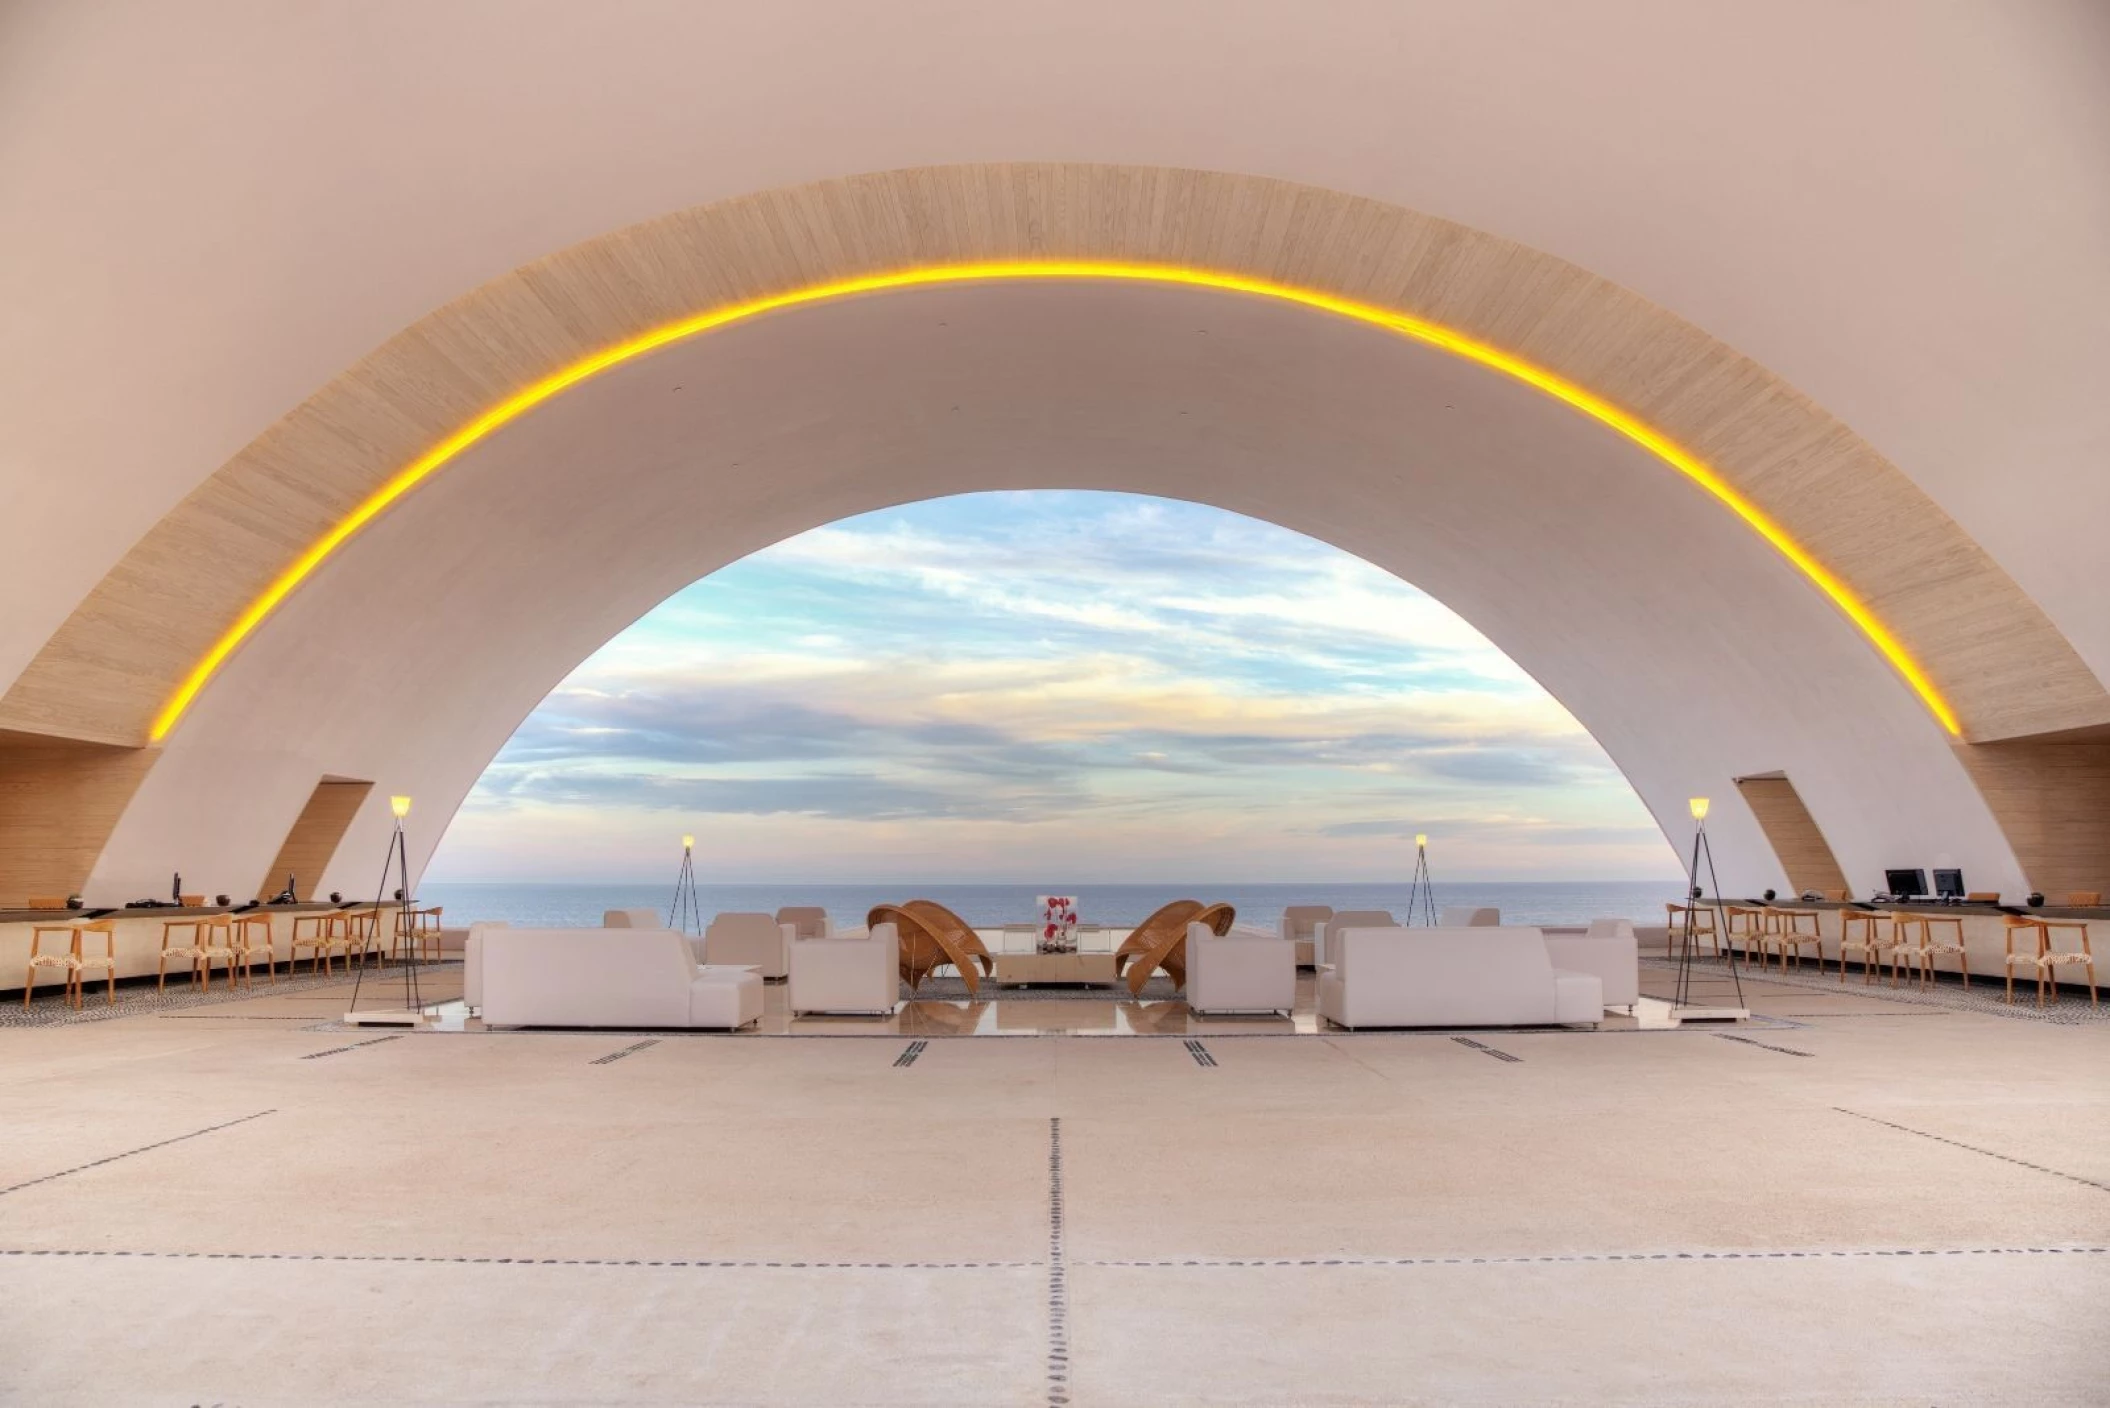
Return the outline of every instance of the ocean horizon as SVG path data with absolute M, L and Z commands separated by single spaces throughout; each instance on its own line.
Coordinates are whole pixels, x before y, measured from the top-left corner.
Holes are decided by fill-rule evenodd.
M 872 906 L 917 898 L 934 899 L 978 927 L 1032 920 L 1038 894 L 1076 895 L 1084 923 L 1133 926 L 1162 904 L 1181 897 L 1233 905 L 1239 922 L 1273 928 L 1288 905 L 1325 904 L 1337 909 L 1381 909 L 1405 919 L 1412 890 L 1408 882 L 1144 883 L 1088 885 L 1072 889 L 1026 883 L 952 884 L 887 884 L 697 883 L 697 899 L 704 919 L 721 912 L 770 912 L 791 905 L 820 905 L 838 927 L 861 925 Z M 608 909 L 648 908 L 667 914 L 675 897 L 672 883 L 541 883 L 433 881 L 420 886 L 419 901 L 443 906 L 450 925 L 499 920 L 520 927 L 598 927 Z M 1683 881 L 1491 882 L 1438 883 L 1434 888 L 1435 905 L 1496 906 L 1507 923 L 1554 925 L 1584 924 L 1599 916 L 1661 923 L 1665 904 L 1681 898 Z

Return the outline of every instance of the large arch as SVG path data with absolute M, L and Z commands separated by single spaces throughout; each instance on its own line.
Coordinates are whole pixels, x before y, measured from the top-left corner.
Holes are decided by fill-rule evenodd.
M 624 363 L 498 431 L 346 544 L 229 662 L 173 736 L 102 860 L 96 884 L 112 891 L 146 884 L 185 846 L 188 875 L 240 870 L 276 844 L 322 774 L 356 776 L 420 796 L 423 848 L 519 720 L 582 657 L 671 591 L 737 557 L 807 528 L 884 504 L 977 488 L 1125 488 L 1219 505 L 1311 533 L 1412 579 L 1462 612 L 1551 689 L 1604 744 L 1660 819 L 1674 826 L 1693 791 L 1729 796 L 1731 776 L 1782 769 L 1796 778 L 1850 870 L 1865 875 L 1893 853 L 1942 854 L 2013 887 L 2015 860 L 1936 722 L 1847 619 L 1775 552 L 1706 494 L 1629 440 L 1522 385 L 1428 347 L 1306 309 L 1199 289 L 1090 282 L 925 287 L 792 310 Z M 1733 886 L 1785 883 L 1753 819 L 1727 806 L 1718 824 Z M 354 887 L 387 819 L 375 804 L 355 824 L 330 883 Z M 191 824 L 201 806 L 227 820 L 210 836 Z
M 0 725 L 114 744 L 143 744 L 201 659 L 285 569 L 398 473 L 517 393 L 684 318 L 876 275 L 1018 258 L 1106 260 L 1260 281 L 1426 321 L 1556 377 L 1688 449 L 1871 607 L 1974 742 L 2110 723 L 2110 696 L 2038 608 L 1936 505 L 1850 431 L 1776 377 L 1666 311 L 1552 256 L 1407 210 L 1286 183 L 1218 174 L 1099 166 L 1011 165 L 901 171 L 778 191 L 679 213 L 592 240 L 496 280 L 410 328 L 321 390 L 192 493 L 113 568 L 0 699 Z
M 1501 619 L 1552 579 L 1550 549 L 1511 571 L 1507 593 L 1443 574 L 1399 524 L 1381 541 L 1383 475 L 1326 508 L 1165 478 L 1194 448 L 1134 427 L 1126 444 L 1043 442 L 1038 475 L 1009 481 L 987 467 L 1001 441 L 949 450 L 982 462 L 878 475 L 815 518 L 764 514 L 730 532 L 731 555 L 840 514 L 906 497 L 1007 483 L 1088 484 L 1194 496 L 1314 532 L 1437 590 L 1550 684 L 1612 751 L 1662 818 L 1687 789 L 1726 792 L 1729 777 L 1793 767 L 1834 846 L 1862 875 L 1905 856 L 1942 855 L 2019 888 L 2024 871 L 1924 712 L 1906 720 L 1920 702 L 1976 743 L 2098 727 L 2110 713 L 2101 685 L 2036 606 L 1938 507 L 1848 430 L 1765 370 L 1647 301 L 1548 255 L 1403 209 L 1272 180 L 1132 167 L 1017 165 L 878 173 L 725 202 L 623 229 L 514 272 L 419 322 L 331 383 L 208 480 L 119 562 L 0 699 L 0 728 L 136 746 L 196 664 L 289 565 L 398 473 L 519 391 L 682 317 L 878 273 L 1007 258 L 1106 260 L 1308 292 L 1247 342 L 1281 356 L 1338 299 L 1449 329 L 1606 407 L 1687 453 L 1845 588 L 1930 684 L 1916 701 L 1877 648 L 1762 542 L 1637 444 L 1625 485 L 1645 485 L 1646 504 L 1568 501 L 1563 522 L 1597 529 L 1615 512 L 1659 530 L 1626 550 L 1651 568 L 1674 561 L 1685 543 L 1737 539 L 1680 572 L 1679 592 L 1712 578 L 1732 582 L 1740 609 L 1707 621 L 1645 607 L 1598 561 L 1575 567 L 1598 583 L 1597 612 L 1547 647 Z M 692 358 L 749 357 L 780 325 L 809 335 L 868 301 L 899 321 L 868 353 L 898 371 L 879 345 L 918 326 L 921 300 L 973 294 L 960 306 L 1014 310 L 1008 334 L 989 329 L 977 369 L 930 366 L 890 413 L 937 414 L 918 397 L 1005 362 L 1007 341 L 1088 346 L 1076 328 L 1031 326 L 1059 301 L 1094 308 L 1104 327 L 1133 314 L 1142 343 L 1163 333 L 1155 318 L 1225 326 L 1257 314 L 1219 287 L 1155 288 L 1128 277 L 1043 288 L 918 286 L 782 309 L 605 369 L 561 399 L 594 406 L 602 389 Z M 1131 389 L 1203 410 L 1199 442 L 1226 436 L 1349 485 L 1354 476 L 1323 461 L 1358 442 L 1400 490 L 1406 445 L 1386 439 L 1382 401 L 1417 383 L 1442 385 L 1489 424 L 1537 414 L 1580 444 L 1606 429 L 1512 381 L 1532 411 L 1502 402 L 1485 367 L 1454 364 L 1425 338 L 1410 366 L 1367 325 L 1357 354 L 1389 378 L 1323 423 L 1263 392 L 1300 374 L 1280 359 L 1232 405 L 1175 392 L 1174 355 L 1132 372 Z M 318 777 L 431 772 L 433 740 L 352 762 L 361 747 L 249 720 L 240 744 L 179 728 L 94 874 L 100 886 L 132 889 L 160 870 L 175 836 L 165 819 L 215 792 L 268 818 L 276 834 L 224 843 L 267 850 Z M 194 707 L 248 715 L 304 597 L 332 593 L 365 602 L 374 572 L 399 580 L 402 563 L 373 558 L 407 519 L 433 513 L 478 457 L 573 411 L 553 400 L 477 442 L 319 564 L 197 694 Z M 1457 523 L 1490 563 L 1506 548 L 1487 532 L 1543 500 L 1565 451 L 1552 439 L 1513 448 L 1506 494 Z M 1611 671 L 1624 687 L 1590 698 L 1605 638 L 1654 615 L 1657 654 L 1720 636 L 1707 669 L 1674 683 L 1637 659 Z M 1106 392 L 1063 363 L 990 397 L 1014 435 Z M 576 652 L 523 667 L 541 686 L 672 587 L 728 559 L 717 548 L 645 572 L 658 587 L 621 605 Z M 458 719 L 464 757 L 423 791 L 452 802 L 496 743 Z M 837 470 L 880 452 L 888 413 L 874 406 L 870 425 L 839 428 Z M 1779 735 L 1815 699 L 1831 742 L 1802 748 Z M 493 714 L 508 725 L 527 708 L 518 680 L 491 684 Z M 1669 739 L 1689 719 L 1720 762 L 1681 757 Z M 1854 660 L 1820 663 L 1808 642 L 1845 627 Z M 260 726 L 288 779 L 268 784 L 252 758 Z M 765 420 L 739 432 L 788 454 L 798 438 Z M 1774 633 L 1772 658 L 1753 656 L 1757 613 Z M 751 385 L 731 394 L 759 409 L 777 388 Z M 602 456 L 628 453 L 611 422 Z M 779 378 L 812 376 L 812 351 Z M 1134 461 L 1145 445 L 1166 462 L 1156 470 Z M 1596 656 L 1589 670 L 1554 655 Z

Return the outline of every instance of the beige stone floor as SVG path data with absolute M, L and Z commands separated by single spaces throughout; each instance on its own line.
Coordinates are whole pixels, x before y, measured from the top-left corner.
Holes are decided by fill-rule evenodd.
M 932 1039 L 905 1065 L 913 1027 L 835 1026 L 858 1040 L 636 1034 L 342 1031 L 343 989 L 252 995 L 220 1004 L 0 1034 L 0 1397 L 6 1403 L 1699 1403 L 2099 1404 L 2110 1400 L 2110 1024 L 2063 1026 L 1906 1005 L 1880 990 L 1815 991 L 1755 979 L 1745 989 L 1761 1020 L 1731 1031 L 1472 1032 L 1507 1061 L 1442 1034 L 1334 1034 L 1153 1019 L 1185 1041 L 1018 1034 L 1086 1030 L 1065 1002 L 1019 1003 L 981 1039 Z

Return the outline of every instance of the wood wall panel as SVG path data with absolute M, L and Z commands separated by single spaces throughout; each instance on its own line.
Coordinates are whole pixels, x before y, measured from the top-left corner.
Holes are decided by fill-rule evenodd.
M 289 873 L 296 877 L 296 897 L 301 900 L 311 899 L 350 824 L 375 784 L 370 781 L 327 779 L 319 781 L 256 890 L 258 899 L 269 899 L 280 892 Z
M 0 730 L 0 909 L 25 905 L 30 896 L 71 895 L 83 889 L 106 841 L 158 754 L 158 750 L 113 747 Z
M 1779 775 L 1737 778 L 1734 783 L 1762 828 L 1795 894 L 1846 890 L 1849 885 L 1826 839 L 1789 779 Z
M 2032 888 L 2045 894 L 2054 904 L 2071 891 L 2110 892 L 2110 738 L 2028 740 L 1960 746 L 1956 749 L 2003 829 Z
M 1400 207 L 1278 181 L 1196 171 L 1061 164 L 1009 164 L 912 169 L 827 181 L 687 210 L 588 241 L 503 276 L 427 316 L 318 391 L 191 493 L 117 565 L 0 700 L 0 726 L 134 745 L 186 671 L 285 564 L 394 471 L 509 392 L 598 349 L 688 313 L 752 297 L 904 266 L 1023 256 L 1129 259 L 1204 267 L 1302 285 L 1437 320 L 1520 354 L 1637 412 L 1700 454 L 1850 583 L 1891 625 L 1956 708 L 1971 739 L 1988 740 L 2110 723 L 2110 696 L 2049 621 L 1959 526 L 1867 444 L 1779 378 L 1640 296 L 1545 253 Z

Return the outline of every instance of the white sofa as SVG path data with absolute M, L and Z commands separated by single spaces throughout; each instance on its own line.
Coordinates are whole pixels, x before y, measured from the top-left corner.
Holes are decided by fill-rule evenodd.
M 1632 921 L 1602 918 L 1593 920 L 1585 934 L 1545 934 L 1545 942 L 1551 962 L 1557 969 L 1595 974 L 1602 984 L 1602 1000 L 1606 1007 L 1631 1010 L 1638 1001 L 1638 938 Z
M 482 1004 L 482 958 L 487 932 L 506 930 L 510 926 L 504 921 L 483 921 L 471 925 L 464 943 L 464 1004 L 473 1011 L 480 1011 Z
M 1377 910 L 1336 912 L 1316 927 L 1314 933 L 1316 964 L 1323 966 L 1333 962 L 1330 951 L 1333 935 L 1352 927 L 1393 927 L 1398 923 L 1389 911 Z
M 698 967 L 688 940 L 673 930 L 605 929 L 517 929 L 480 936 L 482 1020 L 493 1026 L 527 1026 L 733 1029 L 754 1022 L 763 1014 L 761 979 L 748 968 Z
M 708 925 L 702 943 L 702 961 L 709 965 L 754 966 L 765 980 L 783 979 L 788 973 L 788 946 L 795 930 L 793 925 L 778 923 L 770 914 L 730 912 L 718 914 Z
M 1500 925 L 1500 910 L 1494 907 L 1444 906 L 1440 913 L 1440 927 L 1451 928 L 1480 927 L 1495 927 Z
M 639 908 L 613 909 L 604 911 L 603 925 L 607 928 L 627 928 L 660 929 L 673 927 L 656 910 Z
M 1194 1013 L 1290 1012 L 1295 1004 L 1297 948 L 1295 942 L 1263 934 L 1232 933 L 1218 937 L 1206 923 L 1190 923 L 1186 943 L 1186 1002 Z
M 827 938 L 832 936 L 832 925 L 826 910 L 820 907 L 800 906 L 780 907 L 774 917 L 777 923 L 792 925 L 795 939 Z
M 1317 929 L 1332 918 L 1334 912 L 1330 906 L 1312 905 L 1308 906 L 1288 906 L 1283 910 L 1279 925 L 1279 937 L 1296 945 L 1296 961 L 1300 967 L 1312 967 L 1317 961 Z
M 856 1013 L 892 1015 L 899 995 L 899 942 L 897 925 L 885 922 L 863 936 L 799 938 L 788 943 L 789 1005 L 794 1015 L 805 1013 Z
M 1555 969 L 1542 934 L 1537 928 L 1353 928 L 1342 929 L 1332 938 L 1333 964 L 1319 978 L 1317 1005 L 1320 1016 L 1342 1027 L 1493 1026 L 1597 1023 L 1603 1016 L 1602 984 L 1595 975 Z

